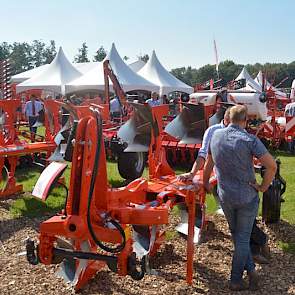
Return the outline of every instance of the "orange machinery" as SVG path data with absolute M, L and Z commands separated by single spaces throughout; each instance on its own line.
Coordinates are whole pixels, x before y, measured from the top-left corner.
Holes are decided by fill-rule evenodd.
M 121 276 L 129 275 L 136 280 L 143 278 L 144 274 L 150 271 L 150 259 L 156 252 L 163 241 L 164 233 L 160 227 L 169 223 L 169 213 L 172 207 L 178 204 L 183 203 L 187 205 L 189 213 L 187 249 L 187 282 L 191 285 L 193 276 L 193 257 L 194 247 L 193 243 L 195 218 L 195 202 L 200 203 L 204 209 L 205 195 L 200 175 L 198 186 L 190 184 L 179 182 L 174 172 L 167 163 L 159 134 L 163 114 L 167 106 L 156 107 L 151 109 L 148 105 L 133 105 L 135 112 L 133 129 L 137 131 L 132 141 L 141 144 L 142 140 L 140 134 L 149 134 L 149 179 L 140 178 L 133 181 L 124 187 L 112 188 L 108 183 L 102 125 L 99 106 L 95 105 L 90 107 L 62 104 L 74 116 L 74 122 L 68 143 L 66 151 L 72 150 L 72 154 L 68 157 L 72 159 L 69 195 L 66 201 L 65 208 L 61 213 L 42 223 L 40 227 L 39 243 L 36 248 L 33 241 L 27 240 L 27 257 L 29 262 L 33 264 L 40 262 L 47 265 L 61 262 L 60 274 L 78 290 L 84 286 L 97 272 L 107 265 L 109 269 Z M 35 196 L 46 199 L 49 188 L 66 168 L 66 163 L 53 163 L 45 169 L 52 169 L 51 177 L 45 181 L 37 182 L 35 189 Z M 143 252 L 138 251 L 138 240 L 145 240 L 145 245 L 140 248 Z M 41 175 L 40 179 L 49 175 L 45 170 Z M 140 267 L 139 271 L 137 265 L 139 260 Z M 127 125 L 132 126 L 131 120 Z M 146 108 L 143 112 L 137 111 Z
M 18 123 L 18 114 L 21 113 L 21 103 L 19 99 L 7 99 L 3 100 L 0 100 L 0 110 L 1 114 L 0 119 L 0 170 L 6 169 L 7 173 L 7 179 L 4 187 L 0 192 L 0 198 L 16 194 L 22 192 L 22 185 L 16 185 L 15 172 L 20 157 L 27 154 L 46 153 L 48 157 L 51 152 L 55 150 L 56 145 L 54 141 L 54 137 L 60 128 L 60 125 L 58 119 L 58 114 L 59 110 L 58 107 L 54 101 L 48 101 L 44 102 L 45 106 L 45 113 L 47 113 L 44 124 L 46 129 L 45 137 L 40 137 L 37 141 L 33 143 L 29 141 L 30 135 L 29 133 L 19 128 Z

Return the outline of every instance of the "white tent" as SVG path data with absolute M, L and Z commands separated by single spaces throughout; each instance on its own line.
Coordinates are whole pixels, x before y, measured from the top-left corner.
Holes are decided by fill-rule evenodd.
M 40 66 L 26 71 L 12 76 L 11 79 L 11 81 L 16 83 L 20 83 L 34 76 L 39 74 L 43 71 L 48 67 L 48 64 L 46 64 L 41 66 Z
M 246 87 L 245 87 L 240 90 L 246 90 L 250 91 L 261 92 L 262 90 L 262 89 L 261 85 L 254 80 L 250 75 L 248 72 L 244 66 L 241 72 L 235 80 L 235 81 L 243 79 L 247 80 L 246 81 Z
M 114 44 L 112 44 L 112 47 L 109 53 L 104 60 L 109 60 L 110 65 L 120 84 L 124 91 L 126 92 L 134 90 L 157 91 L 159 90 L 159 87 L 148 81 L 131 70 L 120 57 L 116 49 Z M 102 62 L 99 66 L 94 68 L 85 74 L 81 77 L 67 83 L 66 88 L 66 93 L 83 90 L 89 90 L 93 89 L 98 90 L 104 90 L 104 80 L 103 67 Z
M 279 96 L 283 97 L 287 97 L 287 94 L 285 92 L 281 91 L 275 87 L 271 85 L 271 83 L 265 79 L 266 89 L 270 89 L 270 88 Z M 262 71 L 259 71 L 255 79 L 255 83 L 256 81 L 262 88 L 263 80 L 263 76 Z
M 134 62 L 129 64 L 129 66 L 133 71 L 137 73 L 144 67 L 146 63 L 143 60 L 139 59 L 138 60 Z
M 52 91 L 56 93 L 65 94 L 65 84 L 81 76 L 83 74 L 76 69 L 66 57 L 61 47 L 60 47 L 58 52 L 54 59 L 45 69 L 33 76 L 29 79 L 17 85 L 17 92 L 19 92 L 31 89 L 42 89 Z
M 159 61 L 154 50 L 149 60 L 146 65 L 137 73 L 149 81 L 160 87 L 160 95 L 167 94 L 171 92 L 176 91 L 184 92 L 190 94 L 193 92 L 193 88 L 190 86 L 179 80 L 166 70 Z
M 42 71 L 46 70 L 49 64 L 45 64 L 45 65 L 40 66 L 21 73 L 15 75 L 11 77 L 11 81 L 17 83 L 19 83 L 24 82 L 24 81 L 29 79 L 34 76 L 39 75 Z M 99 62 L 86 62 L 82 63 L 73 63 L 71 64 L 79 70 L 83 74 L 89 71 L 95 67 L 98 66 Z

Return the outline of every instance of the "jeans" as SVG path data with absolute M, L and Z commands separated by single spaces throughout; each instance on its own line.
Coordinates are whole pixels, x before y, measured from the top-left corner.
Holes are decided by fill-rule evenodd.
M 232 261 L 231 280 L 232 283 L 239 283 L 241 282 L 244 270 L 251 272 L 255 270 L 255 265 L 253 261 L 252 256 L 250 249 L 249 243 L 252 230 L 254 222 L 258 212 L 258 208 L 259 200 L 257 195 L 250 203 L 239 205 L 234 205 L 229 202 L 222 202 L 220 203 L 223 210 L 226 218 L 228 222 L 229 226 L 231 232 L 234 245 L 234 253 Z

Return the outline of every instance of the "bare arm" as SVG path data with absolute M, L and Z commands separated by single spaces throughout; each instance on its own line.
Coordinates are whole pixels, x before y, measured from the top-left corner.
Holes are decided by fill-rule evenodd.
M 190 172 L 179 175 L 179 180 L 186 181 L 186 180 L 190 180 L 194 177 L 197 172 L 203 168 L 205 163 L 205 159 L 202 157 L 198 156 L 194 163 L 192 168 Z
M 205 164 L 203 175 L 203 181 L 205 189 L 209 192 L 211 192 L 211 187 L 209 182 L 210 178 L 214 165 L 213 159 L 211 154 L 209 154 L 207 160 Z
M 260 185 L 256 183 L 257 184 L 252 184 L 252 185 L 257 191 L 264 192 L 267 190 L 273 179 L 275 175 L 277 167 L 276 163 L 272 156 L 271 157 L 270 153 L 266 153 L 261 157 L 259 159 L 263 167 L 264 165 L 265 169 L 265 172 L 262 181 Z

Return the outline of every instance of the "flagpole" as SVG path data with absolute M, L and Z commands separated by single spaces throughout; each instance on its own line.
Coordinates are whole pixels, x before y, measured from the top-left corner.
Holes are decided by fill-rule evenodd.
M 218 55 L 217 50 L 216 41 L 214 38 L 214 51 L 215 55 L 216 69 L 217 75 L 218 81 L 220 77 L 219 76 L 219 66 Z

